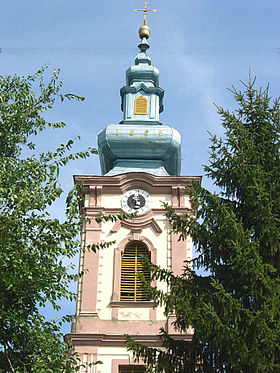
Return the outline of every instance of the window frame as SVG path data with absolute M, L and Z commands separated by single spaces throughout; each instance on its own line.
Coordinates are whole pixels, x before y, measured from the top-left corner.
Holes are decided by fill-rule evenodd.
M 156 264 L 156 250 L 150 240 L 141 236 L 136 239 L 133 237 L 126 238 L 121 241 L 114 251 L 113 285 L 113 289 L 111 301 L 111 306 L 120 307 L 124 306 L 125 307 L 135 306 L 136 304 L 141 307 L 151 307 L 155 303 L 152 301 L 121 301 L 120 298 L 121 273 L 121 258 L 122 254 L 127 246 L 128 245 L 134 242 L 138 242 L 140 245 L 145 244 L 150 255 L 150 259 L 153 264 Z M 154 280 L 150 282 L 152 286 L 156 286 L 156 281 Z
M 130 365 L 128 366 L 119 366 L 119 373 L 145 373 L 145 366 L 141 365 L 141 366 Z
M 130 301 L 137 302 L 150 301 L 147 291 L 143 287 L 140 279 L 138 274 L 141 273 L 144 275 L 146 282 L 150 281 L 150 275 L 149 271 L 143 270 L 143 262 L 141 259 L 142 255 L 150 260 L 150 252 L 145 244 L 139 241 L 132 241 L 131 243 L 127 244 L 121 256 L 121 263 L 120 286 L 120 301 Z
M 131 358 L 127 358 L 123 359 L 123 358 L 121 359 L 113 359 L 112 362 L 112 373 L 120 373 L 122 368 L 144 368 L 145 370 L 145 366 L 144 363 L 141 358 L 140 361 L 138 363 L 134 363 Z

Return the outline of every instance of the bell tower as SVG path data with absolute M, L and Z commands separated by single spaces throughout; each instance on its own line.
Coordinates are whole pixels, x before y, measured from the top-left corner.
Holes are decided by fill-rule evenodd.
M 85 273 L 79 281 L 76 318 L 68 335 L 84 363 L 89 363 L 100 360 L 103 364 L 81 369 L 80 373 L 137 373 L 144 372 L 144 364 L 140 362 L 136 363 L 126 348 L 124 335 L 129 334 L 138 342 L 151 346 L 160 346 L 159 329 L 163 328 L 171 337 L 191 339 L 191 329 L 187 335 L 178 335 L 172 326 L 172 318 L 166 319 L 162 307 L 155 307 L 139 278 L 139 271 L 149 282 L 149 275 L 143 263 L 143 257 L 147 257 L 153 264 L 172 270 L 177 276 L 181 273 L 185 260 L 190 260 L 192 255 L 192 240 L 178 241 L 177 235 L 172 232 L 163 207 L 163 202 L 170 204 L 177 213 L 187 213 L 194 214 L 188 192 L 193 180 L 200 183 L 200 177 L 180 176 L 181 162 L 181 136 L 177 130 L 160 122 L 160 113 L 164 110 L 163 101 L 164 91 L 159 85 L 159 70 L 153 66 L 147 52 L 149 48 L 147 40 L 150 34 L 146 19 L 148 10 L 146 0 L 144 9 L 136 9 L 144 12 L 144 21 L 139 30 L 140 37 L 139 52 L 135 59 L 135 64 L 126 70 L 126 85 L 120 89 L 123 118 L 119 124 L 110 124 L 99 133 L 98 140 L 102 176 L 74 176 L 75 183 L 81 183 L 83 202 L 81 213 L 88 218 L 81 230 L 81 248 L 79 269 Z M 138 212 L 135 218 L 100 223 L 98 219 L 101 215 L 121 214 Z M 93 244 L 112 242 L 112 245 L 95 253 L 86 249 Z M 153 286 L 168 292 L 165 284 L 152 282 Z

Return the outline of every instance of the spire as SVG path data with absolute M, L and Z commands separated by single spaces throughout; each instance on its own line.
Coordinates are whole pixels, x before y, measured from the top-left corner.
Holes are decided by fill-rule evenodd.
M 162 125 L 159 118 L 160 114 L 163 110 L 163 101 L 164 91 L 159 85 L 159 70 L 154 66 L 152 66 L 151 58 L 146 53 L 149 48 L 147 40 L 150 34 L 150 30 L 147 24 L 147 12 L 156 10 L 147 8 L 147 0 L 144 4 L 144 9 L 135 9 L 135 11 L 144 11 L 144 17 L 143 24 L 139 30 L 139 34 L 141 41 L 138 46 L 140 50 L 135 59 L 135 65 L 130 66 L 126 71 L 126 85 L 120 89 L 121 99 L 121 109 L 123 112 L 123 120 L 118 124 L 111 124 L 99 133 L 98 140 L 101 169 L 103 175 L 111 176 L 131 172 L 146 172 L 157 176 L 180 175 L 181 158 L 180 154 L 181 146 L 181 138 L 179 132 L 167 125 Z
M 139 36 L 142 41 L 148 39 L 150 35 L 150 29 L 147 24 L 147 13 L 148 11 L 157 12 L 157 10 L 155 9 L 147 9 L 147 1 L 145 0 L 144 5 L 144 9 L 134 9 L 134 11 L 139 12 L 137 11 L 142 11 L 144 12 L 144 16 L 143 23 L 139 30 Z

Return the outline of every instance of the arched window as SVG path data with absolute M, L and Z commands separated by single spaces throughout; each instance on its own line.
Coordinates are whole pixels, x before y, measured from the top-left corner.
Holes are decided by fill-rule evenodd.
M 134 242 L 127 245 L 121 257 L 121 272 L 120 301 L 149 301 L 150 299 L 148 293 L 144 288 L 138 274 L 141 273 L 144 277 L 146 281 L 150 282 L 150 275 L 149 270 L 145 267 L 143 257 L 150 259 L 150 253 L 146 246 L 140 242 Z

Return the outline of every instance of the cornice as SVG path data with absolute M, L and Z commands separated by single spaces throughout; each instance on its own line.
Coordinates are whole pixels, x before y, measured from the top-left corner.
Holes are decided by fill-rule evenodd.
M 115 308 L 153 308 L 155 307 L 155 303 L 152 301 L 111 301 L 109 305 L 110 307 Z
M 120 90 L 120 94 L 123 95 L 123 94 L 128 92 L 131 93 L 135 93 L 141 90 L 142 90 L 147 93 L 154 93 L 158 94 L 161 98 L 164 96 L 164 91 L 162 88 L 158 87 L 147 87 L 143 82 L 136 87 L 132 86 L 123 86 Z
M 201 184 L 202 176 L 154 176 L 154 175 L 142 172 L 134 172 L 111 176 L 103 176 L 81 175 L 74 175 L 74 183 L 82 183 L 82 189 L 84 193 L 88 193 L 89 186 L 102 186 L 102 194 L 123 193 L 132 188 L 140 188 L 141 186 L 149 192 L 153 194 L 166 193 L 171 193 L 173 187 L 179 187 L 179 186 L 188 188 L 191 187 L 193 181 L 197 182 L 199 185 Z
M 65 337 L 66 340 L 71 340 L 74 345 L 99 346 L 126 346 L 125 337 L 124 335 L 95 334 L 76 334 L 72 333 L 70 334 L 66 334 Z M 162 346 L 162 341 L 159 335 L 131 335 L 132 338 L 138 343 L 149 346 Z M 189 334 L 181 335 L 183 334 L 170 334 L 169 337 L 179 340 L 191 341 L 192 336 Z
M 109 208 L 94 206 L 90 206 L 88 207 L 81 207 L 82 210 L 88 215 L 93 215 L 97 217 L 100 215 L 109 214 L 122 214 L 126 213 L 120 208 Z M 195 210 L 184 207 L 173 207 L 175 213 L 180 214 L 187 213 L 191 214 L 195 214 Z M 167 211 L 163 208 L 156 208 L 149 210 L 149 212 L 140 216 L 142 218 L 146 218 L 146 214 L 150 212 L 154 215 L 164 215 Z M 124 221 L 128 224 L 133 222 L 133 226 L 135 227 L 135 217 L 132 222 L 132 220 L 126 220 Z M 139 221 L 138 225 L 142 224 L 146 224 L 146 220 L 144 223 Z M 159 228 L 156 228 L 156 232 L 157 230 Z M 155 220 L 154 220 L 156 224 L 157 224 Z M 151 224 L 153 224 L 152 221 Z

